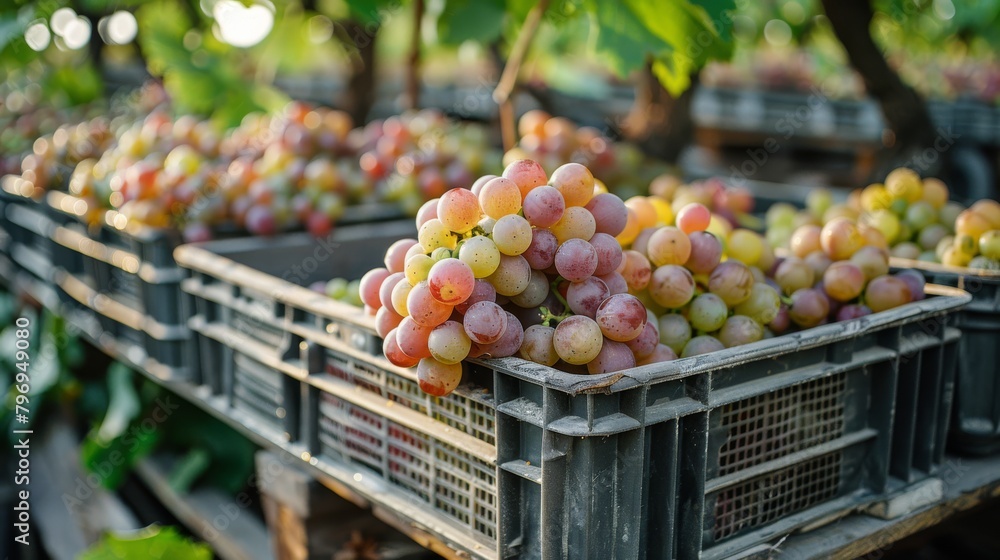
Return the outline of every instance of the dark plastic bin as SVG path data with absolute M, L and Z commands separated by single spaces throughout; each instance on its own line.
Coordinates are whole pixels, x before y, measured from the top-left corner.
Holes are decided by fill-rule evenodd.
M 420 392 L 412 370 L 392 366 L 382 356 L 371 316 L 296 285 L 336 277 L 356 278 L 381 262 L 382 250 L 395 240 L 413 234 L 411 224 L 334 236 L 341 250 L 324 260 L 314 258 L 319 243 L 304 236 L 283 236 L 270 241 L 238 240 L 183 246 L 174 255 L 192 274 L 183 286 L 196 302 L 191 327 L 201 335 L 203 370 L 223 373 L 215 383 L 235 409 L 254 411 L 253 421 L 274 427 L 318 468 L 470 555 L 487 558 L 722 558 L 783 536 L 799 528 L 845 515 L 935 474 L 941 463 L 952 390 L 955 349 L 960 334 L 952 325 L 955 314 L 971 298 L 960 290 L 931 286 L 929 299 L 857 320 L 825 326 L 713 354 L 604 375 L 576 376 L 514 358 L 467 361 L 462 385 L 448 398 L 432 398 Z M 254 311 L 269 333 L 232 319 Z
M 1000 452 L 1000 272 L 969 269 L 895 258 L 890 263 L 895 268 L 912 268 L 921 272 L 929 282 L 961 288 L 972 294 L 972 301 L 958 317 L 956 325 L 961 329 L 953 421 L 951 426 L 950 445 L 957 451 L 974 455 L 988 455 Z

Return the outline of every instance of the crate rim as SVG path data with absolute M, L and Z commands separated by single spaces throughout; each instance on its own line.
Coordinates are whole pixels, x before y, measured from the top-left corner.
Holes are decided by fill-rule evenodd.
M 652 364 L 612 373 L 592 375 L 573 374 L 515 357 L 488 360 L 466 359 L 470 363 L 497 370 L 521 379 L 573 395 L 588 393 L 614 393 L 647 384 L 669 381 L 731 367 L 753 361 L 806 349 L 859 336 L 874 330 L 905 323 L 910 319 L 933 317 L 961 309 L 973 300 L 971 294 L 958 288 L 928 284 L 925 291 L 932 297 L 860 318 L 825 325 L 699 356 L 678 359 L 665 364 Z M 214 243 L 240 243 L 246 239 L 181 245 L 173 253 L 179 265 L 239 286 L 248 286 L 268 294 L 278 302 L 294 306 L 321 317 L 346 322 L 374 333 L 374 317 L 368 316 L 360 309 L 234 261 L 210 250 Z M 295 242 L 293 236 L 302 234 L 293 234 L 283 238 L 287 242 Z

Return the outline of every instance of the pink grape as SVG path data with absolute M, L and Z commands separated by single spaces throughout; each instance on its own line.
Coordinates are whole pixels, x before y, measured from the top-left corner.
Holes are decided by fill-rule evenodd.
M 386 250 L 385 257 L 385 266 L 390 272 L 395 273 L 403 272 L 406 260 L 406 256 L 409 249 L 418 243 L 416 239 L 408 239 L 400 239 L 394 243 Z
M 439 325 L 450 317 L 453 306 L 440 302 L 434 297 L 427 281 L 421 281 L 410 290 L 406 300 L 406 305 L 409 312 L 409 317 L 419 325 L 430 328 Z
M 492 179 L 496 178 L 496 175 L 489 174 L 481 177 L 476 180 L 470 188 L 470 191 L 478 197 L 484 185 Z
M 375 268 L 366 273 L 362 278 L 360 282 L 360 294 L 362 302 L 366 305 L 376 309 L 382 306 L 379 296 L 381 286 L 384 281 L 391 273 L 385 268 Z
M 419 361 L 417 368 L 418 383 L 422 391 L 433 396 L 443 397 L 451 393 L 461 383 L 462 373 L 462 367 L 461 362 L 453 364 L 445 364 L 432 358 L 424 358 Z
M 517 354 L 522 358 L 537 363 L 548 366 L 553 366 L 558 362 L 559 356 L 556 352 L 553 343 L 555 328 L 541 325 L 533 325 L 524 330 L 523 341 Z
M 690 255 L 684 265 L 688 269 L 697 274 L 709 274 L 720 263 L 722 254 L 722 245 L 718 238 L 711 233 L 703 231 L 697 231 L 689 234 L 689 239 L 691 247 Z
M 691 339 L 685 346 L 681 355 L 682 358 L 686 358 L 718 351 L 725 349 L 725 345 L 720 341 L 714 337 L 706 335 L 702 335 Z
M 439 200 L 437 197 L 433 199 L 429 200 L 422 205 L 418 211 L 416 217 L 416 225 L 418 229 L 429 220 L 438 218 L 437 212 Z
M 630 290 L 642 290 L 649 284 L 652 271 L 649 260 L 638 251 L 628 250 L 623 252 L 623 259 L 621 267 L 619 271 L 624 278 Z
M 693 277 L 687 269 L 676 265 L 666 265 L 657 268 L 653 273 L 648 286 L 648 292 L 655 302 L 667 309 L 679 309 L 688 303 L 694 295 L 695 287 L 695 282 Z
M 444 304 L 454 306 L 466 300 L 471 294 L 474 288 L 476 280 L 471 268 L 464 262 L 455 258 L 446 258 L 436 263 L 431 267 L 427 280 L 431 295 L 438 301 Z
M 849 261 L 839 261 L 833 263 L 828 267 L 823 276 L 823 285 L 826 294 L 835 301 L 842 302 L 853 300 L 860 295 L 865 285 L 865 276 L 861 268 Z
M 532 240 L 527 250 L 522 255 L 527 261 L 532 269 L 539 270 L 545 270 L 554 265 L 555 255 L 559 245 L 555 235 L 550 230 L 545 229 L 536 228 L 532 230 Z
M 560 192 L 552 186 L 543 185 L 533 189 L 524 197 L 523 208 L 524 217 L 534 226 L 538 228 L 547 228 L 558 222 L 565 210 L 565 202 Z
M 613 236 L 618 236 L 625 228 L 628 216 L 627 209 L 623 201 L 616 195 L 609 193 L 601 193 L 594 196 L 585 207 L 593 215 L 597 225 L 596 232 L 603 233 Z
M 484 185 L 479 194 L 478 199 L 483 212 L 489 217 L 497 220 L 506 215 L 517 214 L 521 209 L 521 193 L 516 184 L 512 181 L 503 177 L 499 177 L 491 180 Z
M 575 314 L 595 318 L 598 307 L 611 295 L 610 291 L 604 281 L 596 277 L 589 277 L 580 282 L 570 283 L 567 289 L 566 300 L 571 311 Z
M 589 242 L 597 252 L 598 260 L 598 265 L 593 275 L 601 276 L 616 271 L 620 265 L 623 258 L 621 246 L 613 236 L 605 233 L 596 233 Z
M 503 177 L 513 181 L 518 187 L 523 199 L 529 192 L 535 188 L 546 184 L 548 179 L 544 170 L 540 164 L 532 160 L 526 159 L 521 159 L 513 162 L 506 167 L 503 172 Z
M 619 272 L 612 272 L 606 275 L 596 276 L 607 285 L 610 294 L 627 293 L 629 288 L 625 279 Z
M 497 358 L 513 356 L 517 353 L 523 341 L 523 336 L 524 332 L 521 324 L 513 314 L 505 311 L 507 319 L 507 327 L 499 339 L 493 343 L 489 344 L 483 345 L 483 349 L 488 357 Z
M 782 334 L 790 327 L 791 321 L 789 307 L 785 304 L 782 303 L 778 312 L 770 323 L 768 323 L 768 328 L 776 334 Z
M 925 279 L 920 273 L 914 270 L 907 269 L 899 272 L 894 275 L 897 278 L 904 281 L 909 286 L 912 301 L 919 301 L 925 299 Z
M 645 358 L 651 354 L 656 348 L 659 343 L 659 336 L 657 324 L 652 321 L 647 321 L 640 334 L 635 338 L 625 343 L 637 359 Z
M 621 342 L 617 342 L 612 340 L 605 340 L 600 351 L 594 360 L 587 363 L 587 369 L 589 373 L 594 374 L 609 373 L 616 372 L 631 368 L 635 366 L 635 356 L 627 345 Z
M 594 320 L 582 315 L 573 315 L 563 320 L 556 326 L 553 338 L 553 345 L 560 358 L 569 364 L 576 365 L 586 364 L 596 358 L 603 344 L 604 337 L 600 328 Z
M 403 318 L 389 306 L 383 306 L 377 310 L 375 321 L 376 323 L 376 331 L 379 336 L 384 338 L 391 331 L 397 327 Z
M 594 194 L 594 177 L 586 167 L 578 163 L 568 163 L 561 166 L 554 171 L 549 179 L 549 184 L 556 188 L 562 195 L 567 207 L 575 206 L 584 207 L 592 198 Z
M 466 233 L 476 226 L 481 218 L 481 213 L 478 199 L 471 191 L 457 187 L 446 192 L 439 198 L 437 213 L 438 217 L 449 230 L 460 233 Z
M 469 307 L 465 314 L 462 322 L 466 333 L 471 340 L 479 344 L 489 344 L 497 341 L 504 333 L 508 325 L 508 315 L 499 305 L 485 300 Z
M 490 283 L 482 279 L 476 279 L 472 294 L 463 302 L 455 306 L 456 311 L 463 314 L 473 305 L 481 301 L 496 302 L 496 291 Z
M 871 314 L 872 310 L 866 306 L 861 304 L 850 304 L 842 307 L 836 312 L 836 321 L 846 321 L 866 316 Z
M 637 365 L 642 366 L 657 363 L 663 363 L 672 361 L 678 358 L 677 354 L 668 346 L 664 344 L 658 344 L 652 353 L 645 357 L 637 361 Z
M 810 328 L 822 324 L 829 314 L 829 303 L 825 295 L 812 288 L 797 289 L 791 296 L 792 304 L 789 309 L 789 318 L 797 325 L 804 328 Z
M 382 307 L 392 307 L 391 294 L 397 283 L 405 279 L 405 275 L 401 272 L 397 272 L 390 275 L 383 280 L 379 290 L 379 301 Z
M 709 278 L 709 291 L 719 296 L 728 306 L 733 307 L 747 300 L 750 296 L 754 281 L 753 275 L 745 264 L 737 260 L 729 260 L 718 265 L 712 272 Z
M 912 294 L 908 283 L 902 279 L 894 276 L 883 275 L 872 280 L 865 289 L 864 298 L 865 304 L 875 313 L 896 307 L 912 301 Z
M 703 231 L 708 228 L 711 218 L 711 212 L 703 205 L 699 203 L 689 203 L 682 208 L 678 213 L 676 219 L 677 227 L 686 234 L 690 234 L 697 231 Z
M 413 367 L 419 362 L 419 358 L 415 358 L 407 355 L 400 348 L 397 342 L 396 333 L 396 328 L 386 334 L 383 343 L 383 354 L 391 363 L 399 367 Z
M 620 342 L 625 342 L 636 338 L 642 331 L 646 323 L 647 313 L 645 308 L 638 298 L 629 294 L 616 294 L 606 299 L 598 308 L 595 319 L 604 335 L 609 339 Z
M 559 274 L 564 278 L 572 282 L 579 282 L 593 275 L 598 265 L 598 255 L 596 250 L 589 242 L 576 238 L 565 241 L 557 250 L 554 261 L 555 266 Z
M 418 324 L 410 317 L 404 317 L 395 331 L 395 339 L 401 351 L 412 358 L 426 358 L 431 356 L 430 352 L 427 346 L 428 338 L 432 329 L 428 327 L 423 327 Z

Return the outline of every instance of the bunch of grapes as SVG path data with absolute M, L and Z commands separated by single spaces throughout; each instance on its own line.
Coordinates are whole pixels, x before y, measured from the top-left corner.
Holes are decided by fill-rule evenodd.
M 901 167 L 890 173 L 883 184 L 874 184 L 852 194 L 851 199 L 854 208 L 860 212 L 860 222 L 880 231 L 891 246 L 891 256 L 956 266 L 997 270 L 1000 266 L 1000 203 L 985 198 L 967 208 L 956 202 L 949 202 L 948 187 L 938 179 L 930 178 L 921 180 L 915 171 Z
M 675 358 L 659 341 L 658 329 L 640 300 L 630 293 L 620 270 L 628 269 L 616 236 L 624 229 L 628 215 L 626 206 L 615 194 L 595 193 L 595 181 L 587 168 L 574 162 L 557 168 L 549 177 L 536 161 L 521 160 L 511 163 L 500 176 L 483 176 L 470 189 L 456 188 L 425 204 L 417 214 L 418 238 L 399 240 L 386 251 L 384 268 L 373 269 L 362 278 L 359 292 L 368 312 L 375 314 L 377 332 L 384 338 L 383 354 L 401 368 L 416 366 L 422 390 L 434 395 L 448 395 L 459 383 L 462 372 L 461 361 L 466 358 L 514 356 L 573 372 L 603 373 Z
M 790 241 L 790 255 L 776 260 L 772 269 L 773 281 L 768 280 L 790 299 L 781 311 L 787 315 L 779 326 L 772 325 L 772 330 L 777 333 L 783 332 L 789 321 L 801 327 L 811 327 L 830 321 L 846 320 L 889 309 L 924 298 L 924 280 L 920 274 L 909 269 L 893 275 L 889 275 L 889 255 L 885 241 L 877 230 L 865 229 L 850 219 L 841 217 L 832 219 L 822 227 L 810 224 L 802 226 L 794 232 Z

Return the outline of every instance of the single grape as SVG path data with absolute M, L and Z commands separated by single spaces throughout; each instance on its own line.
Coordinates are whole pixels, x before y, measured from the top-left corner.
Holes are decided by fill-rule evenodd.
M 751 289 L 750 297 L 745 301 L 735 307 L 734 312 L 737 314 L 750 317 L 763 325 L 767 325 L 773 321 L 779 312 L 781 305 L 780 295 L 776 289 L 766 283 L 756 282 Z
M 532 228 L 527 219 L 515 214 L 510 214 L 499 218 L 494 226 L 492 237 L 494 242 L 501 253 L 511 256 L 522 254 L 527 250 L 533 239 Z
M 610 294 L 627 293 L 629 288 L 625 279 L 619 272 L 613 272 L 606 275 L 602 275 L 597 277 L 607 285 Z
M 418 382 L 421 390 L 429 395 L 441 397 L 448 395 L 459 385 L 462 375 L 462 363 L 445 364 L 432 358 L 423 358 L 418 363 L 417 370 Z
M 680 353 L 686 344 L 692 338 L 692 331 L 690 323 L 681 314 L 667 314 L 661 316 L 658 320 L 660 343 L 668 346 L 676 353 Z
M 786 304 L 782 303 L 778 313 L 772 321 L 768 324 L 768 328 L 773 332 L 777 334 L 782 334 L 790 327 L 791 323 L 789 308 Z
M 459 259 L 469 266 L 476 278 L 485 278 L 492 274 L 499 265 L 501 254 L 494 241 L 485 236 L 477 235 L 465 240 L 459 249 Z
M 617 240 L 609 234 L 603 233 L 595 233 L 593 237 L 589 241 L 596 251 L 598 258 L 598 265 L 595 270 L 594 274 L 598 276 L 608 274 L 617 270 L 623 260 L 622 249 Z
M 483 345 L 484 355 L 493 358 L 507 357 L 516 355 L 523 342 L 523 336 L 524 332 L 521 324 L 513 314 L 506 312 L 507 320 L 507 327 L 501 337 L 494 343 Z
M 562 217 L 566 207 L 562 194 L 554 187 L 543 185 L 533 189 L 524 197 L 523 208 L 524 216 L 532 226 L 539 228 L 547 228 L 558 222 Z
M 379 289 L 379 300 L 381 304 L 381 307 L 387 307 L 392 308 L 392 301 L 391 299 L 392 291 L 400 281 L 405 281 L 405 275 L 402 273 L 393 273 L 386 278 L 382 283 Z
M 477 200 L 480 193 L 485 184 L 498 176 L 489 174 L 481 177 L 476 180 L 470 188 L 470 190 L 473 194 L 477 196 Z
M 594 320 L 582 315 L 574 315 L 560 322 L 555 329 L 553 337 L 553 345 L 559 357 L 567 363 L 575 365 L 583 365 L 595 359 L 599 353 L 603 344 L 603 337 L 601 329 Z
M 473 305 L 481 301 L 496 302 L 496 291 L 490 283 L 482 279 L 476 279 L 472 294 L 465 301 L 455 306 L 456 311 L 463 314 Z
M 500 263 L 495 272 L 487 278 L 498 294 L 509 297 L 519 294 L 527 287 L 531 274 L 531 269 L 526 260 L 521 256 L 512 256 L 502 255 Z
M 657 363 L 662 363 L 676 360 L 678 357 L 674 350 L 664 344 L 658 344 L 652 353 L 645 357 L 637 360 L 637 365 L 642 366 Z
M 823 276 L 823 286 L 826 294 L 835 301 L 844 302 L 854 299 L 859 296 L 864 288 L 866 279 L 863 271 L 855 264 L 849 261 L 839 261 L 830 265 Z
M 853 221 L 845 218 L 836 218 L 822 227 L 820 241 L 822 249 L 835 261 L 848 259 L 859 249 L 864 245 L 864 238 Z
M 631 245 L 643 228 L 639 224 L 637 214 L 631 209 L 626 207 L 626 221 L 625 226 L 622 230 L 616 237 L 620 244 L 624 247 Z
M 383 355 L 394 365 L 401 367 L 413 367 L 418 363 L 420 359 L 406 355 L 400 348 L 397 342 L 396 331 L 394 328 L 385 335 L 383 343 Z
M 727 306 L 735 306 L 747 300 L 750 296 L 754 281 L 753 275 L 745 264 L 737 260 L 731 260 L 718 264 L 709 277 L 708 287 L 710 292 L 719 296 Z
M 694 295 L 695 287 L 695 282 L 693 277 L 687 269 L 676 265 L 666 265 L 657 268 L 653 273 L 648 286 L 648 293 L 656 303 L 667 309 L 679 309 L 688 303 Z
M 691 244 L 687 235 L 680 229 L 670 226 L 665 226 L 656 231 L 648 241 L 648 254 L 650 262 L 657 266 L 671 264 L 682 265 L 688 261 L 691 253 Z
M 404 317 L 409 315 L 407 304 L 408 295 L 412 289 L 412 286 L 409 282 L 401 281 L 393 288 L 390 297 L 393 308 L 398 314 Z
M 474 342 L 481 344 L 490 344 L 499 340 L 506 330 L 508 325 L 508 313 L 495 303 L 487 301 L 482 301 L 469 307 L 464 314 L 462 323 L 468 337 Z
M 406 261 L 406 255 L 410 248 L 419 243 L 414 239 L 402 239 L 392 244 L 386 251 L 385 256 L 385 266 L 391 273 L 403 272 Z
M 389 332 L 395 329 L 404 318 L 394 311 L 390 306 L 383 306 L 377 310 L 375 319 L 376 327 L 376 331 L 379 336 L 385 338 Z
M 721 328 L 728 316 L 728 308 L 722 298 L 713 293 L 705 293 L 698 296 L 691 302 L 689 310 L 689 320 L 693 328 L 702 332 L 713 332 Z
M 598 255 L 596 250 L 588 241 L 573 238 L 566 241 L 559 246 L 555 256 L 554 263 L 559 275 L 572 282 L 582 281 L 595 273 L 598 263 Z
M 691 248 L 689 257 L 683 265 L 696 274 L 709 274 L 720 263 L 723 250 L 722 245 L 718 238 L 714 235 L 710 233 L 701 231 L 690 234 L 689 239 Z
M 651 266 L 646 257 L 637 251 L 628 250 L 623 252 L 623 260 L 619 272 L 625 280 L 629 289 L 637 291 L 646 288 L 650 281 L 651 273 Z
M 886 275 L 875 278 L 870 282 L 865 290 L 864 299 L 866 305 L 875 313 L 903 305 L 912 301 L 912 292 L 906 280 L 893 276 Z
M 539 270 L 545 270 L 554 265 L 555 254 L 558 248 L 559 244 L 554 234 L 547 229 L 536 228 L 532 230 L 532 240 L 526 251 L 522 255 L 527 261 L 532 269 Z
M 650 321 L 647 316 L 647 320 L 640 334 L 635 338 L 626 342 L 628 347 L 634 355 L 636 359 L 644 358 L 650 355 L 656 348 L 659 343 L 659 336 L 657 323 L 655 321 Z
M 457 238 L 439 219 L 435 218 L 429 220 L 422 225 L 418 232 L 418 239 L 425 252 L 430 252 L 438 248 L 454 249 L 457 243 Z
M 934 250 L 938 243 L 944 238 L 949 235 L 949 231 L 947 227 L 941 224 L 935 223 L 923 228 L 918 235 L 918 242 L 922 250 Z
M 763 338 L 763 326 L 756 321 L 748 317 L 741 315 L 734 315 L 726 320 L 718 334 L 718 339 L 727 347 L 737 346 L 758 341 Z
M 475 277 L 470 267 L 464 262 L 455 258 L 446 258 L 434 264 L 429 273 L 427 281 L 431 295 L 438 301 L 447 305 L 454 306 L 466 300 L 471 294 L 474 288 Z
M 496 220 L 507 215 L 517 214 L 521 210 L 522 204 L 521 193 L 516 183 L 504 177 L 499 177 L 488 181 L 482 188 L 478 197 L 480 207 L 485 215 Z
M 617 236 L 624 230 L 628 217 L 628 213 L 624 203 L 618 196 L 610 193 L 601 193 L 594 196 L 585 207 L 594 216 L 596 223 L 596 232 L 603 233 L 613 236 Z
M 366 305 L 376 309 L 381 306 L 380 297 L 380 289 L 383 282 L 391 275 L 390 271 L 384 268 L 376 268 L 367 272 L 362 278 L 360 284 L 360 294 L 362 302 Z
M 869 315 L 873 312 L 871 309 L 864 305 L 858 304 L 850 304 L 842 307 L 836 312 L 836 321 L 845 321 L 862 317 Z
M 648 255 L 648 246 L 649 240 L 656 231 L 658 231 L 659 227 L 646 227 L 641 230 L 631 245 L 631 249 L 635 250 L 643 254 Z
M 521 358 L 537 363 L 548 366 L 553 366 L 558 362 L 559 356 L 556 352 L 553 343 L 555 328 L 541 325 L 533 325 L 525 329 L 521 346 L 518 353 Z
M 550 229 L 560 243 L 572 238 L 579 238 L 585 240 L 590 240 L 596 232 L 596 223 L 593 215 L 583 207 L 567 207 L 561 219 L 555 224 Z
M 785 294 L 791 294 L 800 289 L 811 287 L 814 284 L 815 276 L 814 270 L 805 262 L 799 258 L 789 257 L 779 264 L 775 273 L 774 278 Z
M 471 347 L 471 342 L 464 329 L 462 323 L 449 320 L 439 325 L 432 330 L 428 339 L 428 348 L 433 358 L 444 364 L 455 364 L 466 358 Z
M 635 367 L 635 357 L 630 348 L 624 343 L 611 340 L 604 340 L 600 351 L 593 361 L 587 363 L 588 372 L 592 374 L 611 373 L 616 372 Z
M 453 254 L 451 250 L 443 247 L 440 247 L 433 250 L 430 255 L 431 258 L 435 263 L 442 260 L 453 257 Z
M 435 298 L 428 282 L 424 281 L 414 286 L 409 292 L 406 302 L 407 309 L 410 317 L 418 324 L 425 327 L 434 327 L 442 323 L 451 316 L 453 305 L 444 303 Z
M 598 307 L 612 294 L 605 282 L 596 277 L 589 277 L 580 282 L 574 282 L 569 284 L 565 298 L 571 310 L 574 314 L 587 316 L 595 319 Z
M 829 302 L 825 295 L 818 290 L 810 288 L 796 290 L 791 296 L 792 303 L 789 309 L 789 316 L 792 322 L 801 327 L 808 328 L 821 324 L 827 317 L 829 313 Z
M 426 202 L 421 206 L 416 215 L 416 227 L 419 229 L 423 224 L 432 219 L 437 219 L 437 211 L 439 199 L 437 197 Z
M 685 346 L 681 354 L 680 358 L 686 358 L 709 353 L 725 349 L 725 345 L 715 337 L 707 335 L 703 335 L 691 339 Z
M 522 308 L 531 308 L 539 306 L 549 294 L 549 280 L 544 272 L 536 270 L 532 270 L 530 279 L 527 287 L 521 293 L 511 297 L 511 303 Z
M 605 337 L 615 341 L 625 342 L 636 338 L 642 331 L 646 323 L 647 315 L 645 307 L 635 296 L 628 294 L 616 294 L 608 298 L 597 308 L 595 319 Z
M 427 345 L 428 338 L 432 329 L 429 327 L 424 327 L 418 324 L 410 317 L 404 317 L 395 331 L 395 339 L 401 351 L 412 358 L 426 358 L 431 356 Z
M 708 228 L 711 218 L 711 212 L 704 205 L 697 203 L 691 203 L 681 208 L 676 217 L 676 223 L 678 228 L 684 233 L 689 234 L 698 231 L 703 231 Z M 676 265 L 682 263 L 672 263 Z
M 404 273 L 407 281 L 412 285 L 427 279 L 430 271 L 436 261 L 427 255 L 421 254 L 417 254 L 411 256 L 406 262 L 404 269 Z
M 919 301 L 925 299 L 925 280 L 922 274 L 914 270 L 907 269 L 898 272 L 893 276 L 904 281 L 910 289 L 911 301 Z
M 481 218 L 479 202 L 475 194 L 468 190 L 461 188 L 456 188 L 445 192 L 439 200 L 437 212 L 438 219 L 451 231 L 459 233 L 466 233 L 476 226 Z
M 549 178 L 549 184 L 555 188 L 562 194 L 567 207 L 583 207 L 591 200 L 594 194 L 594 177 L 586 167 L 577 163 L 569 163 L 561 166 L 555 170 Z
M 522 199 L 532 190 L 547 183 L 548 179 L 542 166 L 537 162 L 527 159 L 521 159 L 513 162 L 507 166 L 503 172 L 503 177 L 512 181 L 518 186 Z
M 822 250 L 820 239 L 822 230 L 819 226 L 813 225 L 805 225 L 796 229 L 792 235 L 789 243 L 789 247 L 793 254 L 800 258 L 804 258 L 811 253 Z

